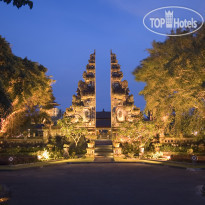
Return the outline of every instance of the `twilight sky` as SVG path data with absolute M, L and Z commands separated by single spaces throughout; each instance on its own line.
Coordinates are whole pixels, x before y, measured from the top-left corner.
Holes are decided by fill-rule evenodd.
M 181 6 L 193 9 L 200 13 L 204 18 L 205 14 L 205 3 L 201 0 L 108 0 L 33 0 L 34 6 L 31 11 L 28 6 L 18 9 L 10 5 L 0 2 L 0 35 L 4 37 L 10 43 L 14 54 L 23 58 L 27 56 L 28 59 L 38 62 L 48 68 L 48 75 L 52 75 L 56 82 L 53 87 L 56 100 L 61 106 L 63 110 L 71 105 L 72 95 L 75 94 L 79 80 L 82 80 L 82 75 L 88 61 L 90 54 L 96 49 L 97 111 L 102 110 L 104 107 L 106 111 L 110 110 L 110 49 L 117 54 L 118 61 L 124 74 L 124 79 L 128 80 L 129 87 L 131 92 L 134 96 L 136 106 L 144 109 L 145 104 L 144 97 L 137 95 L 143 88 L 145 84 L 136 82 L 132 73 L 136 66 L 149 54 L 145 50 L 151 47 L 152 40 L 163 41 L 165 37 L 152 33 L 143 26 L 143 17 L 152 10 L 164 6 Z

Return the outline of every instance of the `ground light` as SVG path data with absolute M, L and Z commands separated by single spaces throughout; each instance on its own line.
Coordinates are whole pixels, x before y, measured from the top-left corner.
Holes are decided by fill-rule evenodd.
M 49 152 L 46 150 L 45 150 L 40 154 L 38 155 L 38 159 L 41 160 L 48 160 L 50 156 Z

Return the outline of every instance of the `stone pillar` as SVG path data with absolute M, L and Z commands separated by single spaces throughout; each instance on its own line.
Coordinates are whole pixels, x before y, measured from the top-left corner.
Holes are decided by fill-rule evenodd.
M 44 128 L 43 131 L 43 139 L 44 143 L 48 143 L 49 131 L 48 129 Z
M 118 142 L 113 142 L 113 152 L 114 156 L 118 156 L 122 154 L 122 148 L 120 147 L 120 143 Z
M 68 144 L 64 144 L 63 147 L 63 154 L 64 158 L 68 158 L 69 156 L 69 145 Z
M 91 143 L 87 143 L 88 148 L 86 148 L 86 152 L 87 150 L 86 156 L 88 156 L 92 157 L 93 156 L 94 157 L 95 152 L 95 148 L 94 147 L 95 143 L 93 142 L 89 142 Z
M 122 154 L 122 148 L 120 147 L 116 147 L 118 148 L 113 148 L 113 151 L 114 155 L 118 155 L 117 156 Z
M 144 147 L 140 147 L 139 156 L 140 157 L 142 157 L 144 153 Z
M 31 131 L 32 130 L 28 129 L 28 138 L 32 137 L 31 136 Z
M 89 156 L 94 156 L 94 148 L 86 148 L 87 152 L 86 155 Z

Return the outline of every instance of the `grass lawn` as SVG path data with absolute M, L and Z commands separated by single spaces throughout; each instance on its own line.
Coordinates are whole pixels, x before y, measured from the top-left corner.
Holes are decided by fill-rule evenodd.
M 114 158 L 115 162 L 131 162 L 142 163 L 158 165 L 171 166 L 175 167 L 188 168 L 201 168 L 205 169 L 205 164 L 194 164 L 196 165 L 189 163 L 178 162 L 168 161 L 163 161 L 153 160 L 149 160 L 133 159 L 125 159 L 118 157 L 116 157 Z
M 78 163 L 89 162 L 93 162 L 95 158 L 89 157 L 86 158 L 69 159 L 61 160 L 57 160 L 47 161 L 32 163 L 27 164 L 11 165 L 0 165 L 0 171 L 7 170 L 17 170 L 26 168 L 41 167 L 47 166 L 60 164 L 67 163 Z

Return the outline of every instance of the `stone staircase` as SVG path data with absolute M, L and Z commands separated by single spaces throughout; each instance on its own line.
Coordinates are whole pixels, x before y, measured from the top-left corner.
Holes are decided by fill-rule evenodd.
M 107 140 L 107 139 L 105 140 L 96 140 L 95 143 L 95 160 L 93 161 L 98 162 L 112 162 L 113 160 L 113 155 L 112 140 Z

